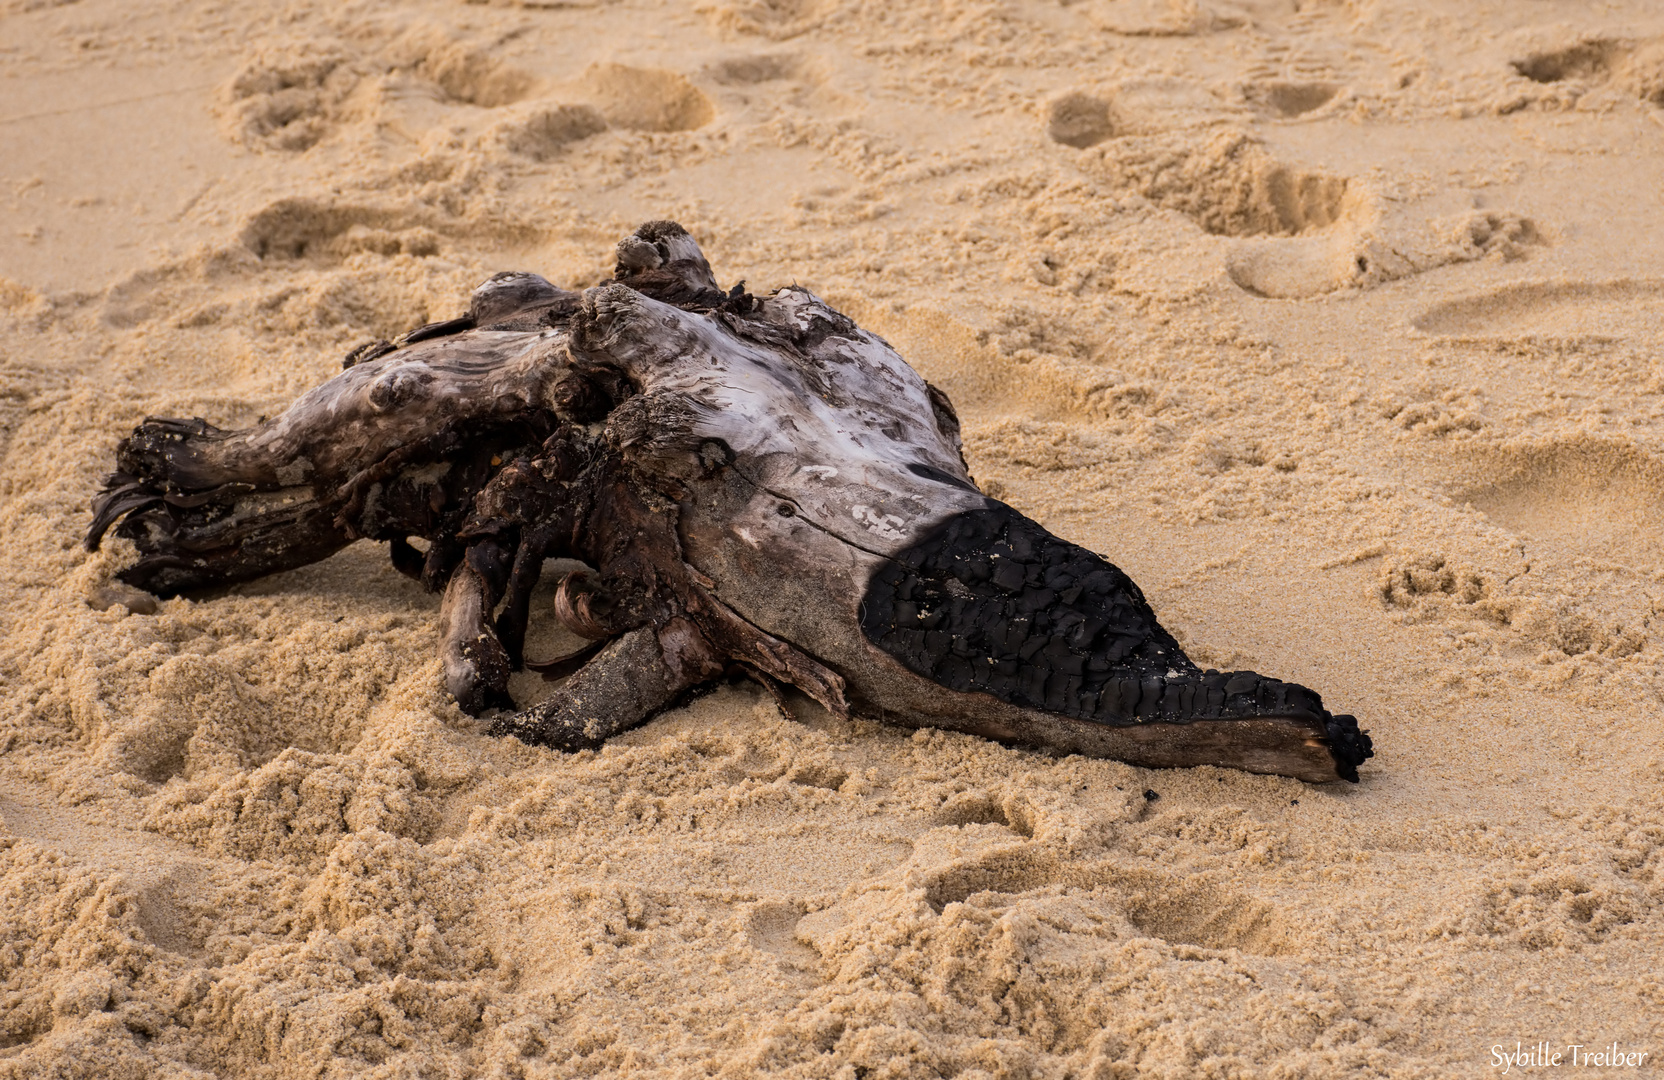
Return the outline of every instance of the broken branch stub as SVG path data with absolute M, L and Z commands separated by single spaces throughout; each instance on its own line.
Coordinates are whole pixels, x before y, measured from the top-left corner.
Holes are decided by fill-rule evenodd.
M 1022 745 L 1155 766 L 1220 765 L 1320 782 L 1356 776 L 1372 745 L 1351 716 L 1330 714 L 1315 691 L 1252 673 L 1201 671 L 1161 626 L 1136 585 L 1113 565 L 980 492 L 965 467 L 952 405 L 884 342 L 797 286 L 762 297 L 720 289 L 694 239 L 672 222 L 650 222 L 619 244 L 616 279 L 577 296 L 530 274 L 499 274 L 476 290 L 467 315 L 354 351 L 345 371 L 268 422 L 229 432 L 196 420 L 149 419 L 117 448 L 117 469 L 95 501 L 89 548 L 113 526 L 140 554 L 121 579 L 163 596 L 248 579 L 321 559 L 358 537 L 388 541 L 395 566 L 443 593 L 440 646 L 447 686 L 466 711 L 499 710 L 491 730 L 567 750 L 597 745 L 737 665 L 770 683 L 794 685 L 835 713 L 965 731 Z M 562 581 L 553 615 L 597 645 L 547 700 L 517 713 L 508 695 L 508 674 L 521 666 L 531 593 L 546 558 L 580 559 L 595 571 Z

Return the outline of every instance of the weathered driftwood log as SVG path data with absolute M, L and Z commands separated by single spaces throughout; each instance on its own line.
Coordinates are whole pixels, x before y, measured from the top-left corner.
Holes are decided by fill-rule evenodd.
M 468 712 L 500 709 L 492 730 L 563 749 L 593 747 L 738 664 L 767 683 L 795 686 L 837 714 L 966 731 L 1018 744 L 1160 766 L 1215 764 L 1318 781 L 1353 779 L 1372 748 L 1352 717 L 1328 713 L 1315 691 L 1259 675 L 1198 670 L 1159 623 L 1136 585 L 1114 566 L 979 492 L 965 468 L 953 406 L 883 342 L 799 287 L 760 297 L 720 289 L 694 240 L 675 223 L 652 222 L 619 244 L 616 280 L 575 295 L 530 274 L 498 274 L 474 292 L 467 316 L 355 350 L 342 374 L 302 397 L 279 417 L 242 431 L 222 431 L 200 420 L 149 419 L 118 447 L 116 470 L 95 502 L 89 548 L 113 525 L 140 553 L 121 579 L 162 596 L 239 581 L 317 561 L 359 537 L 388 541 L 395 566 L 443 591 L 441 648 L 448 688 Z M 530 597 L 546 558 L 577 558 L 595 569 L 560 582 L 554 615 L 597 645 L 546 701 L 516 713 L 507 676 L 521 664 Z

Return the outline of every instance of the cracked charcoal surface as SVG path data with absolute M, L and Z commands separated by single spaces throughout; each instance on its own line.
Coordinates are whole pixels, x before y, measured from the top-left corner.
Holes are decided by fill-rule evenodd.
M 1160 624 L 1139 588 L 1125 573 L 1095 553 L 1054 536 L 1010 507 L 991 502 L 989 509 L 955 516 L 873 576 L 863 601 L 860 625 L 865 636 L 912 671 L 958 692 L 984 692 L 1010 704 L 1110 725 L 1276 716 L 1323 718 L 1341 775 L 1354 780 L 1356 765 L 1371 755 L 1370 741 L 1352 717 L 1328 715 L 1316 691 L 1249 672 L 1201 671 Z

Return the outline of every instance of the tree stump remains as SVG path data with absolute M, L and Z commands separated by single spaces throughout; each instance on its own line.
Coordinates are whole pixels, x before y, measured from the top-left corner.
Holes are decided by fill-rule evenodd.
M 969 732 L 1014 744 L 1158 767 L 1210 764 L 1317 781 L 1355 780 L 1372 744 L 1352 716 L 1329 713 L 1314 690 L 1250 672 L 1201 671 L 1161 626 L 1138 588 L 1120 569 L 977 490 L 961 453 L 958 420 L 946 395 L 920 378 L 888 344 L 795 285 L 762 297 L 720 288 L 694 239 L 674 222 L 650 222 L 618 245 L 615 280 L 576 294 L 529 273 L 497 274 L 473 292 L 467 315 L 354 350 L 341 373 L 269 421 L 231 432 L 199 420 L 148 419 L 118 446 L 116 468 L 95 500 L 88 549 L 113 526 L 140 554 L 119 578 L 164 598 L 303 566 L 364 538 L 388 542 L 393 565 L 443 594 L 440 645 L 447 687 L 466 712 L 493 715 L 491 731 L 564 750 L 594 747 L 738 666 L 773 688 L 795 687 L 838 715 Z M 508 695 L 509 672 L 522 666 L 531 595 L 547 558 L 579 559 L 593 570 L 566 575 L 556 592 L 554 617 L 593 644 L 567 661 L 581 666 L 544 701 L 520 711 Z

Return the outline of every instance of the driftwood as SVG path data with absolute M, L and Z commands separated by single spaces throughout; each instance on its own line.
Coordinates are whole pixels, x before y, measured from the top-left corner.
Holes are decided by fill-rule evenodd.
M 836 714 L 965 731 L 1012 743 L 1154 766 L 1220 765 L 1314 781 L 1353 780 L 1372 747 L 1351 716 L 1330 714 L 1314 691 L 1253 673 L 1200 671 L 1159 624 L 1137 586 L 1115 566 L 979 492 L 965 465 L 953 406 L 885 343 L 797 286 L 762 297 L 720 289 L 695 241 L 675 223 L 651 222 L 620 243 L 615 280 L 577 295 L 527 273 L 498 274 L 474 292 L 467 316 L 354 350 L 342 374 L 300 398 L 283 415 L 242 431 L 219 430 L 202 420 L 148 419 L 118 446 L 116 470 L 95 502 L 89 549 L 113 526 L 140 554 L 120 578 L 163 597 L 310 564 L 363 537 L 388 542 L 394 566 L 443 592 L 441 646 L 447 687 L 467 712 L 496 712 L 492 731 L 567 750 L 595 746 L 737 666 L 774 687 L 794 686 Z M 530 595 L 547 558 L 576 558 L 594 569 L 561 580 L 554 616 L 595 645 L 546 701 L 518 712 L 507 691 L 509 673 L 522 664 Z

